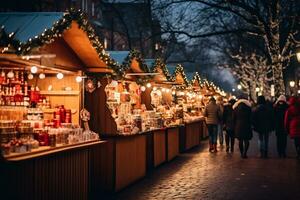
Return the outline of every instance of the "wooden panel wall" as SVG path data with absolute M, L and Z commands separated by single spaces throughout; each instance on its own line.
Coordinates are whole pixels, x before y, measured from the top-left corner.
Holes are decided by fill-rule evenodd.
M 153 136 L 154 160 L 154 165 L 155 167 L 161 164 L 166 161 L 166 131 L 164 130 L 160 130 L 158 131 L 154 131 Z
M 170 128 L 168 129 L 167 130 L 167 160 L 169 161 L 176 157 L 179 153 L 179 128 Z
M 92 160 L 91 156 L 92 149 L 98 147 L 102 144 L 97 144 L 97 145 L 60 152 L 33 159 L 5 164 L 1 163 L 0 170 L 1 175 L 0 184 L 0 189 L 1 199 L 12 199 L 21 200 L 26 199 L 37 200 L 41 199 L 50 200 L 54 199 L 61 200 L 69 199 L 80 200 L 89 199 L 89 194 L 91 194 L 92 187 L 95 182 L 91 182 L 90 177 L 94 176 L 95 170 L 91 164 Z
M 200 126 L 200 122 L 196 122 L 192 123 L 187 123 L 186 126 L 186 138 L 185 149 L 187 150 L 198 145 L 199 145 L 200 132 L 199 130 Z
M 116 140 L 116 175 L 115 190 L 118 191 L 146 175 L 146 135 L 137 136 L 125 138 L 121 138 Z

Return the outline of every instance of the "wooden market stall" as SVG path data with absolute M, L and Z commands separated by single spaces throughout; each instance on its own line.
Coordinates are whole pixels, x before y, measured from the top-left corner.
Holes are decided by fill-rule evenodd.
M 10 199 L 90 199 L 95 192 L 96 175 L 99 174 L 95 159 L 105 142 L 99 140 L 97 134 L 87 129 L 83 131 L 79 114 L 83 104 L 83 93 L 82 80 L 84 73 L 92 71 L 110 72 L 107 68 L 108 57 L 102 53 L 102 48 L 99 40 L 95 35 L 94 31 L 82 13 L 73 10 L 66 13 L 0 13 L 1 37 L 1 43 L 0 64 L 1 68 L 0 85 L 0 132 L 1 150 L 4 160 L 0 165 L 1 175 L 0 186 L 1 196 Z
M 146 105 L 142 104 L 142 89 L 146 75 L 149 71 L 143 60 L 137 51 L 123 51 L 113 52 L 107 52 L 110 57 L 114 62 L 117 67 L 114 70 L 114 74 L 110 75 L 107 74 L 103 76 L 97 74 L 97 78 L 92 74 L 89 75 L 91 82 L 99 82 L 100 87 L 96 88 L 91 94 L 86 93 L 86 107 L 91 108 L 94 118 L 91 118 L 91 126 L 100 133 L 101 137 L 106 140 L 109 144 L 106 149 L 102 151 L 104 158 L 101 168 L 103 175 L 101 179 L 101 185 L 104 185 L 106 191 L 118 191 L 146 175 L 146 151 L 147 135 L 153 122 L 148 118 L 154 114 L 153 111 L 147 111 Z

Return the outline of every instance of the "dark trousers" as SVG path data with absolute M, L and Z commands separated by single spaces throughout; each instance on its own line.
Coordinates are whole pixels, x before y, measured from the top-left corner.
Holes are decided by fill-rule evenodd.
M 268 131 L 267 133 L 259 133 L 259 141 L 260 151 L 262 156 L 266 157 L 268 153 L 269 135 Z
M 235 141 L 234 134 L 233 130 L 226 130 L 225 140 L 226 144 L 226 148 L 229 148 L 229 146 L 232 152 L 234 151 L 234 145 Z
M 209 134 L 209 140 L 210 144 L 217 144 L 218 129 L 218 125 L 212 124 L 207 124 L 207 126 Z
M 277 140 L 277 151 L 279 156 L 281 157 L 285 157 L 286 155 L 287 139 L 287 134 L 286 134 L 283 132 L 276 132 Z
M 239 139 L 239 146 L 240 152 L 242 157 L 245 158 L 247 157 L 247 152 L 249 148 L 250 142 L 249 144 L 249 140 Z

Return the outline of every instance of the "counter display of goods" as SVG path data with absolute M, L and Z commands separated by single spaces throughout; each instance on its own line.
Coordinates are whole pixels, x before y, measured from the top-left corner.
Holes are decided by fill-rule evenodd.
M 162 118 L 164 122 L 164 127 L 176 126 L 181 124 L 183 123 L 182 118 L 183 120 L 183 107 L 180 105 L 175 104 L 174 95 L 174 91 L 173 91 L 169 88 L 157 87 L 153 87 L 153 89 L 151 92 L 151 104 L 153 105 L 154 109 L 155 112 L 162 113 Z
M 141 104 L 141 91 L 139 86 L 134 82 L 123 82 L 113 81 L 106 86 L 105 90 L 107 98 L 107 104 L 111 112 L 112 116 L 115 120 L 117 125 L 117 130 L 118 134 L 126 135 L 131 134 L 136 134 L 163 127 L 163 123 L 161 113 L 146 110 L 145 104 Z
M 184 121 L 187 122 L 198 120 L 201 118 L 203 118 L 203 113 L 205 106 L 204 102 L 203 101 L 203 96 L 199 93 L 195 92 L 191 90 L 186 90 L 185 92 L 181 91 L 182 92 L 177 92 L 177 102 L 182 105 L 184 114 Z

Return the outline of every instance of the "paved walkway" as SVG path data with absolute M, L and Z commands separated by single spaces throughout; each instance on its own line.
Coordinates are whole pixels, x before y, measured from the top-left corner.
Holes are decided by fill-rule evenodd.
M 236 199 L 240 199 L 244 200 L 249 199 L 283 199 L 287 200 L 294 199 L 300 199 L 300 161 L 296 160 L 293 143 L 290 140 L 288 146 L 288 158 L 284 159 L 279 159 L 276 154 L 275 137 L 273 134 L 270 143 L 270 159 L 260 159 L 258 154 L 257 137 L 254 137 L 250 144 L 249 159 L 241 159 L 238 150 L 237 146 L 234 154 L 229 154 L 225 152 L 225 148 L 219 150 L 218 154 L 212 154 L 207 151 L 207 141 L 204 141 L 200 148 L 193 149 L 189 152 L 182 154 L 172 161 L 161 166 L 156 169 L 146 177 L 127 188 L 114 196 L 111 196 L 107 199 L 130 199 L 135 200 L 158 199 L 212 199 L 217 200 Z

